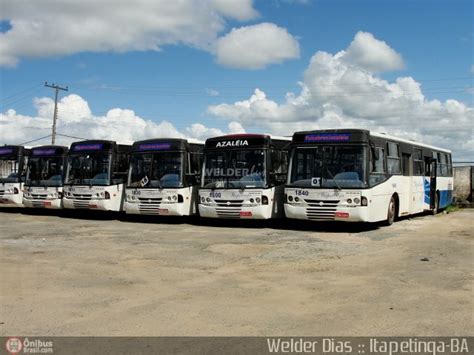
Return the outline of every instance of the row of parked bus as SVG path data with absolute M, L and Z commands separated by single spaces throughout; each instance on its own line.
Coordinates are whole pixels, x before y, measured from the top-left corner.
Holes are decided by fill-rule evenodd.
M 0 204 L 34 208 L 71 209 L 85 209 L 171 216 L 185 216 L 197 214 L 209 218 L 255 219 L 288 218 L 321 221 L 384 222 L 391 225 L 397 217 L 428 211 L 435 213 L 451 203 L 453 187 L 451 151 L 366 130 L 348 129 L 295 132 L 292 139 L 258 134 L 240 134 L 210 138 L 204 143 L 188 139 L 154 139 L 136 142 L 132 145 L 122 145 L 113 141 L 90 140 L 73 143 L 70 147 L 58 146 L 40 146 L 29 149 L 22 146 L 0 146 Z

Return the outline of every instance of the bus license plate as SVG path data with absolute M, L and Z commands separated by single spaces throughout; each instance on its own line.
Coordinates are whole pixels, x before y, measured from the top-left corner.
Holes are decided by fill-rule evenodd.
M 240 217 L 252 217 L 252 212 L 250 211 L 241 211 L 240 213 Z

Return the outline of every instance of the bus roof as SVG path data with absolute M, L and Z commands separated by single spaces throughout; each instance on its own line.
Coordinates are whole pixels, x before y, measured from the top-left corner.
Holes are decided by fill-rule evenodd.
M 400 138 L 382 133 L 380 133 L 362 129 L 330 129 L 295 132 L 293 136 L 293 143 L 319 143 L 330 142 L 334 143 L 353 142 L 366 142 L 369 137 L 375 137 L 386 140 L 398 142 L 418 147 L 421 147 L 442 152 L 451 153 L 451 151 L 446 149 L 441 148 L 430 145 L 407 139 Z
M 124 147 L 129 150 L 130 145 L 124 145 L 119 143 L 115 141 L 107 140 L 94 139 L 92 140 L 88 140 L 73 142 L 70 147 L 69 153 L 72 154 L 85 152 L 100 151 L 111 151 L 115 147 L 119 148 Z
M 132 147 L 132 151 L 137 152 L 163 151 L 178 150 L 183 150 L 187 149 L 191 145 L 197 145 L 204 146 L 204 143 L 197 140 L 192 139 L 174 138 L 158 138 L 154 139 L 150 139 L 139 141 L 134 142 Z
M 23 146 L 19 145 L 3 145 L 5 146 L 0 146 L 0 157 L 10 157 L 22 155 L 28 155 L 29 153 L 29 149 Z
M 257 134 L 242 133 L 238 134 L 233 134 L 221 136 L 213 137 L 207 139 L 205 144 L 206 148 L 210 149 L 219 148 L 230 148 L 253 147 L 260 147 L 270 145 L 273 143 L 281 141 L 287 142 L 291 142 L 291 139 L 288 137 L 277 137 L 267 134 Z
M 396 137 L 382 133 L 374 132 L 370 131 L 370 135 L 375 137 L 384 138 L 388 140 L 391 140 L 405 143 L 420 147 L 422 147 L 438 151 L 449 153 L 451 153 L 451 150 L 445 149 L 415 141 Z
M 69 148 L 65 146 L 53 145 L 41 145 L 43 146 L 38 146 L 31 148 L 30 153 L 31 156 L 47 156 L 51 157 L 56 156 L 62 156 L 68 153 Z

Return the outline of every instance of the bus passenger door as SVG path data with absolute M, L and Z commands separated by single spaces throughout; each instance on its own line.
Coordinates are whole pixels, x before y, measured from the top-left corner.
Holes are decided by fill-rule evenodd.
M 437 161 L 435 160 L 431 160 L 430 163 L 430 208 L 433 209 L 435 208 L 436 198 L 436 186 L 437 166 Z

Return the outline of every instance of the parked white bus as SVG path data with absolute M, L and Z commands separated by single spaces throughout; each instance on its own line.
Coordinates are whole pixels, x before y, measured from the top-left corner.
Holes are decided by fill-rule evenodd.
M 62 209 L 63 183 L 67 153 L 69 148 L 61 146 L 41 146 L 32 148 L 30 152 L 30 156 L 27 167 L 23 198 L 24 207 Z
M 283 195 L 288 163 L 288 147 L 291 138 L 278 138 L 267 135 L 242 134 L 217 137 L 208 139 L 205 145 L 201 187 L 200 192 L 199 212 L 202 217 L 217 218 L 232 218 L 265 219 L 283 217 Z
M 145 214 L 171 216 L 189 216 L 197 213 L 198 190 L 204 143 L 193 140 L 162 138 L 135 142 L 132 147 L 124 210 L 130 214 Z
M 285 213 L 288 218 L 303 219 L 318 221 L 385 222 L 391 225 L 397 217 L 410 215 L 426 211 L 434 213 L 452 203 L 453 185 L 451 151 L 412 141 L 364 130 L 346 129 L 301 132 L 294 133 L 290 155 L 290 165 L 287 184 L 285 191 Z
M 99 140 L 86 140 L 88 141 L 76 142 L 72 144 L 68 153 L 67 170 L 64 184 L 63 207 L 71 209 L 85 209 L 109 211 L 121 211 L 123 207 L 124 183 L 126 182 L 128 170 L 128 155 L 131 145 L 120 145 L 113 141 Z
M 0 207 L 22 207 L 24 180 L 25 174 L 29 153 L 29 149 L 22 146 L 10 145 L 0 146 Z

